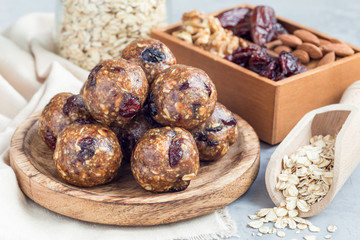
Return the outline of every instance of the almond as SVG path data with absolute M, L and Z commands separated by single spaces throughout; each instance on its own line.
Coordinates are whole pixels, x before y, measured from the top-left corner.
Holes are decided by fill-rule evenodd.
M 275 40 L 265 44 L 265 47 L 269 49 L 272 49 L 280 45 L 282 45 L 282 42 L 278 39 L 276 40 Z
M 330 52 L 326 54 L 325 54 L 323 58 L 319 61 L 318 66 L 321 66 L 335 61 L 335 52 Z
M 297 46 L 302 44 L 302 40 L 296 36 L 291 34 L 283 34 L 278 37 L 282 42 L 283 44 L 288 46 L 291 47 L 297 47 Z
M 295 50 L 292 53 L 295 57 L 299 59 L 299 60 L 302 64 L 306 64 L 308 63 L 310 59 L 309 55 L 306 51 L 299 49 Z
M 332 43 L 328 40 L 324 39 L 319 39 L 320 43 L 320 46 L 323 45 Z
M 321 45 L 320 44 L 320 41 L 318 37 L 312 33 L 306 30 L 302 29 L 297 29 L 299 30 L 295 30 L 293 34 L 298 37 L 304 42 L 308 42 L 313 44 L 317 46 Z
M 312 59 L 320 59 L 323 55 L 323 54 L 320 48 L 311 43 L 304 43 L 300 45 L 299 44 L 298 49 L 300 49 L 306 51 Z
M 282 51 L 290 52 L 293 50 L 289 47 L 284 45 L 283 45 L 276 47 L 274 50 L 274 52 L 279 53 Z
M 338 56 L 343 57 L 347 56 L 352 55 L 354 54 L 354 50 L 351 47 L 344 43 L 331 43 L 329 44 L 321 45 L 321 49 L 325 52 L 329 52 L 334 51 L 337 57 Z
M 345 43 L 343 41 L 335 38 L 333 38 L 329 40 L 331 41 L 329 42 L 334 43 Z

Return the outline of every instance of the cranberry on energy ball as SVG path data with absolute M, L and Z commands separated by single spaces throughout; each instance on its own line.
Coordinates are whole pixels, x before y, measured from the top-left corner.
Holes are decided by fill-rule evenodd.
M 150 113 L 154 120 L 161 124 L 166 125 L 182 127 L 186 129 L 191 129 L 197 126 L 206 120 L 212 113 L 215 107 L 217 96 L 215 85 L 204 71 L 198 68 L 177 64 L 168 68 L 158 75 L 151 87 L 149 98 L 149 105 Z
M 213 161 L 218 159 L 225 155 L 229 149 L 230 146 L 235 143 L 238 137 L 238 130 L 237 121 L 235 117 L 232 112 L 227 109 L 223 104 L 217 103 L 214 111 L 212 115 L 206 121 L 196 128 L 192 130 L 192 134 L 197 144 L 197 147 L 199 152 L 200 160 L 207 161 Z
M 137 143 L 133 152 L 131 160 L 131 167 L 135 180 L 146 190 L 154 192 L 161 192 L 180 191 L 186 189 L 193 178 L 197 175 L 199 167 L 199 154 L 194 139 L 190 133 L 184 129 L 176 127 L 163 127 L 149 130 L 145 135 L 143 135 Z
M 134 41 L 127 45 L 122 52 L 122 58 L 130 60 L 142 67 L 146 75 L 149 84 L 151 84 L 160 72 L 164 70 L 170 66 L 176 64 L 176 60 L 173 54 L 167 46 L 161 42 L 157 40 L 149 38 L 145 38 Z
M 85 124 L 91 123 L 95 122 L 95 121 L 85 107 L 82 97 L 79 95 L 74 95 L 71 93 L 58 93 L 53 97 L 43 110 L 40 118 L 38 124 L 38 130 L 39 134 L 43 140 L 51 149 L 55 149 L 57 137 L 64 128 L 74 122 Z
M 123 126 L 127 123 L 139 112 L 147 97 L 149 85 L 146 79 L 145 74 L 141 67 L 127 60 L 120 58 L 104 60 L 92 69 L 87 80 L 84 85 L 82 91 L 84 102 L 91 115 L 98 121 L 107 125 L 114 125 Z
M 122 154 L 121 149 L 115 134 L 107 126 L 100 124 L 89 124 L 85 125 L 73 124 L 66 127 L 59 136 L 53 158 L 60 177 L 70 184 L 82 187 L 90 187 L 110 182 L 116 175 L 122 159 Z

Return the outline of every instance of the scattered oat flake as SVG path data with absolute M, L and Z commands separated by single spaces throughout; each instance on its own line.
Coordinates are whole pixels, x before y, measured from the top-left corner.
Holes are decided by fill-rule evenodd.
M 259 228 L 259 232 L 263 234 L 265 234 L 269 233 L 270 228 L 267 226 L 262 226 Z
M 260 209 L 257 213 L 257 216 L 262 217 L 266 216 L 269 212 L 271 209 L 272 208 L 262 208 L 264 209 Z
M 275 228 L 271 228 L 268 233 L 271 234 L 272 234 L 276 233 L 276 229 Z
M 336 231 L 337 229 L 338 228 L 334 225 L 329 225 L 327 229 L 328 231 L 328 232 L 332 233 Z
M 253 221 L 248 223 L 248 226 L 256 229 L 260 228 L 263 224 L 264 223 L 260 220 L 256 220 L 258 221 Z
M 318 238 L 314 235 L 305 235 L 303 238 L 306 240 L 315 240 Z
M 299 234 L 300 232 L 300 230 L 297 230 L 296 233 Z
M 261 236 L 260 237 L 264 235 L 261 233 L 257 233 L 257 236 Z
M 297 224 L 298 229 L 303 230 L 305 230 L 307 227 L 307 225 L 302 223 L 298 223 L 300 224 Z
M 310 224 L 308 227 L 311 232 L 320 232 L 320 228 L 314 225 Z
M 276 233 L 278 237 L 281 237 L 282 238 L 286 236 L 285 232 L 281 231 L 277 231 L 277 233 Z
M 332 236 L 331 235 L 327 235 L 326 234 L 325 239 L 331 239 Z
M 255 215 L 248 215 L 249 219 L 254 220 L 256 220 L 260 218 L 259 216 Z

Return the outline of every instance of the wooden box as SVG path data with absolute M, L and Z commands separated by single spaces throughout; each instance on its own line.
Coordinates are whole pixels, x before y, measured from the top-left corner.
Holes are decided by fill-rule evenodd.
M 181 22 L 159 29 L 152 30 L 152 37 L 161 41 L 169 47 L 176 57 L 179 63 L 197 67 L 205 70 L 214 82 L 218 92 L 218 99 L 232 111 L 238 114 L 246 120 L 253 126 L 261 140 L 271 144 L 276 144 L 282 141 L 303 115 L 311 110 L 330 104 L 337 103 L 345 89 L 352 83 L 360 79 L 360 49 L 351 45 L 355 51 L 354 55 L 342 58 L 332 63 L 321 66 L 276 82 L 268 79 L 193 45 L 187 43 L 171 35 L 172 32 L 179 29 Z M 322 33 L 281 17 L 277 17 L 278 21 L 291 33 L 295 30 L 300 28 L 308 30 L 323 39 L 331 39 L 331 37 Z M 211 14 L 216 15 L 231 9 L 225 9 Z M 254 8 L 248 5 L 241 5 L 233 8 L 242 7 Z

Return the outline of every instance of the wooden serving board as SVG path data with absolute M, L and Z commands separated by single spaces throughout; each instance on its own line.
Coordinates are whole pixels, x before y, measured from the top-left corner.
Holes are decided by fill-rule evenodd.
M 67 184 L 58 176 L 55 165 L 52 159 L 52 152 L 41 139 L 37 132 L 37 121 L 41 115 L 39 111 L 24 121 L 16 130 L 11 141 L 10 153 L 11 165 L 15 172 L 21 189 L 30 198 L 42 206 L 55 212 L 72 218 L 90 222 L 117 225 L 152 225 L 170 223 L 210 213 L 230 203 L 246 192 L 257 176 L 260 160 L 260 147 L 258 138 L 252 127 L 244 120 L 237 116 L 238 124 L 240 132 L 238 140 L 224 157 L 214 162 L 202 163 L 198 175 L 191 182 L 186 191 L 158 194 L 145 191 L 137 184 L 132 176 L 129 163 L 123 163 L 120 169 L 119 177 L 114 181 L 108 184 L 89 188 L 80 188 Z

